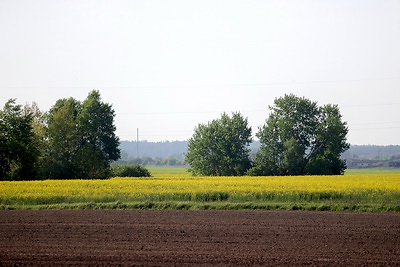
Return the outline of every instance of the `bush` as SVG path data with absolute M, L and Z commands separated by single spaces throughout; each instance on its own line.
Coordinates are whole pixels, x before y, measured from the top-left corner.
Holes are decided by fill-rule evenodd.
M 151 175 L 148 169 L 138 164 L 134 164 L 132 165 L 115 165 L 111 167 L 111 172 L 113 177 L 150 177 Z

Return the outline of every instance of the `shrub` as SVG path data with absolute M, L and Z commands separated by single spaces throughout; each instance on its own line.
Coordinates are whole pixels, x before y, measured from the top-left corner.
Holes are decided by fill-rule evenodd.
M 112 176 L 117 177 L 150 177 L 151 175 L 148 169 L 138 164 L 135 164 L 131 165 L 115 165 L 111 167 L 111 170 Z

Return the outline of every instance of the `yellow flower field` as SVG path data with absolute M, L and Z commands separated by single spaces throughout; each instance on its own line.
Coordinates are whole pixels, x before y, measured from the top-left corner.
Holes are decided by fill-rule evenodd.
M 60 180 L 0 182 L 0 203 L 3 207 L 17 205 L 40 205 L 78 203 L 99 203 L 122 202 L 126 203 L 151 201 L 156 202 L 175 201 L 198 202 L 221 202 L 238 203 L 251 202 L 256 203 L 279 202 L 302 203 L 306 202 L 321 203 L 341 203 L 366 204 L 400 206 L 400 174 L 372 175 L 320 176 L 248 177 L 194 177 L 187 174 L 159 174 L 153 177 L 145 178 L 114 178 L 107 180 Z

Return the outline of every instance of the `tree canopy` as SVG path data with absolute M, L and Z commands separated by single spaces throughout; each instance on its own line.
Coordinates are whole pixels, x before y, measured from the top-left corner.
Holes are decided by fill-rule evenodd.
M 223 112 L 220 119 L 213 120 L 207 124 L 199 124 L 195 129 L 195 131 L 188 144 L 188 151 L 186 155 L 186 160 L 191 166 L 190 171 L 194 174 L 201 175 L 220 176 L 243 175 L 251 166 L 248 145 L 252 142 L 251 129 L 248 125 L 247 119 L 243 118 L 240 113 L 234 113 L 230 116 Z
M 317 174 L 332 175 L 343 174 L 346 167 L 345 161 L 340 159 L 340 155 L 349 148 L 349 144 L 345 142 L 348 131 L 346 122 L 343 122 L 339 109 L 337 105 L 330 105 L 318 106 L 316 102 L 290 94 L 275 100 L 274 105 L 269 107 L 271 112 L 264 126 L 260 127 L 259 132 L 255 135 L 260 139 L 261 147 L 256 156 L 254 162 L 254 166 L 249 172 L 251 175 L 312 175 Z
M 97 91 L 92 91 L 82 103 L 72 98 L 58 100 L 49 112 L 47 134 L 49 142 L 46 164 L 47 176 L 59 179 L 76 178 L 104 178 L 108 176 L 110 163 L 120 158 L 119 139 L 115 134 L 116 128 L 113 121 L 115 115 L 114 111 L 110 105 L 101 101 L 100 93 Z
M 15 104 L 15 100 L 9 100 L 0 112 L 0 180 L 62 179 L 69 179 L 78 178 L 82 179 L 105 178 L 110 175 L 110 163 L 120 158 L 119 139 L 115 134 L 116 129 L 114 122 L 115 113 L 111 105 L 101 101 L 100 92 L 93 90 L 83 102 L 78 101 L 72 98 L 58 100 L 48 113 L 40 112 L 36 104 L 24 108 Z
M 252 130 L 247 121 L 238 111 L 230 116 L 224 112 L 220 118 L 205 124 L 198 124 L 193 135 L 188 142 L 188 149 L 184 159 L 190 164 L 190 171 L 196 175 L 225 176 L 246 175 L 311 175 L 315 174 L 330 175 L 343 174 L 347 164 L 339 157 L 350 147 L 346 140 L 348 131 L 347 124 L 343 121 L 338 106 L 329 104 L 321 106 L 308 99 L 290 94 L 276 99 L 270 108 L 270 114 L 256 135 L 260 139 L 261 147 L 255 156 L 251 158 L 249 145 L 252 141 Z M 105 178 L 111 176 L 110 163 L 120 158 L 119 139 L 115 134 L 116 129 L 114 122 L 115 113 L 111 105 L 102 102 L 99 91 L 92 90 L 83 102 L 71 98 L 58 100 L 48 113 L 41 113 L 36 104 L 24 107 L 15 104 L 15 99 L 9 100 L 0 112 L 0 180 L 65 179 L 82 179 Z
M 15 99 L 10 99 L 0 111 L 0 180 L 22 180 L 26 177 L 36 177 L 35 169 L 35 165 L 39 156 L 39 152 L 36 146 L 32 124 L 32 113 L 22 108 L 22 106 L 15 103 Z

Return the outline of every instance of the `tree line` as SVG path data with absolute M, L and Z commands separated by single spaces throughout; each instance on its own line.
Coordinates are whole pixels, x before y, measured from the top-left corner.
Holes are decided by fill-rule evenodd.
M 379 145 L 351 145 L 350 149 L 343 153 L 341 157 L 348 158 L 357 158 L 361 159 L 380 160 L 390 160 L 399 156 L 400 154 L 400 145 L 385 145 L 387 146 Z
M 122 140 L 120 143 L 121 155 L 121 159 L 125 160 L 125 159 L 134 157 L 139 158 L 149 157 L 154 159 L 158 158 L 163 159 L 172 156 L 178 160 L 184 160 L 184 155 L 187 150 L 187 141 L 174 141 L 154 142 L 150 142 L 145 140 L 137 141 L 126 141 Z
M 346 167 L 345 161 L 339 156 L 350 147 L 345 138 L 348 132 L 347 124 L 343 120 L 337 105 L 318 106 L 316 102 L 291 94 L 276 99 L 269 108 L 271 112 L 264 126 L 260 127 L 256 135 L 259 139 L 261 145 L 255 156 L 251 156 L 252 130 L 247 121 L 238 111 L 230 115 L 223 113 L 220 118 L 205 124 L 199 124 L 188 142 L 185 160 L 190 166 L 190 171 L 195 175 L 229 176 L 242 175 L 276 175 L 343 174 Z M 111 105 L 103 102 L 98 91 L 92 90 L 83 102 L 71 98 L 58 100 L 48 112 L 41 112 L 36 104 L 23 106 L 17 105 L 15 99 L 10 99 L 0 111 L 0 180 L 69 179 L 83 179 L 106 178 L 114 175 L 110 165 L 121 157 L 119 138 L 115 134 L 116 129 L 114 122 L 115 113 Z M 136 171 L 136 167 L 125 171 L 120 168 L 114 168 L 118 174 Z
M 190 171 L 196 175 L 228 176 L 233 175 L 255 175 L 259 176 L 272 175 L 336 175 L 343 174 L 346 167 L 345 161 L 340 158 L 341 154 L 349 148 L 346 138 L 348 132 L 347 123 L 343 121 L 337 105 L 330 105 L 318 106 L 317 102 L 290 94 L 276 99 L 273 105 L 269 107 L 270 113 L 264 126 L 260 127 L 256 135 L 260 139 L 261 146 L 254 158 L 250 157 L 249 145 L 252 141 L 252 129 L 248 125 L 248 121 L 238 112 L 231 115 L 224 113 L 221 117 L 206 124 L 199 124 L 188 144 L 188 151 L 186 155 L 186 160 L 191 166 Z
M 180 166 L 185 165 L 184 158 L 187 151 L 188 140 L 176 141 L 165 141 L 161 142 L 139 141 L 139 153 L 141 156 L 137 157 L 137 141 L 126 141 L 122 140 L 119 147 L 121 150 L 121 159 L 116 162 L 116 164 L 123 164 L 129 162 L 133 164 L 141 164 L 147 166 Z M 349 149 L 341 154 L 341 158 L 346 160 L 351 159 L 389 160 L 394 160 L 399 158 L 400 154 L 400 145 L 355 145 L 351 144 Z M 260 147 L 260 142 L 257 140 L 253 140 L 249 147 L 251 149 L 250 158 L 254 157 Z M 169 144 L 166 148 L 165 144 Z M 175 160 L 176 164 L 172 164 Z M 149 146 L 151 150 L 147 149 Z
M 155 158 L 151 157 L 143 156 L 145 157 L 128 157 L 122 158 L 113 163 L 113 165 L 129 165 L 136 164 L 144 166 L 158 166 L 179 167 L 187 167 L 187 163 L 183 160 L 178 159 L 171 155 L 169 156 L 164 158 L 156 157 Z M 122 151 L 122 154 L 124 154 L 124 151 Z
M 58 100 L 47 113 L 41 112 L 36 104 L 22 106 L 16 104 L 16 99 L 9 99 L 0 113 L 0 180 L 62 179 L 81 179 L 106 178 L 111 174 L 110 163 L 120 158 L 119 139 L 115 134 L 116 129 L 114 122 L 115 113 L 111 105 L 101 101 L 101 97 L 99 91 L 93 90 L 88 95 L 86 99 L 82 102 L 72 98 Z

